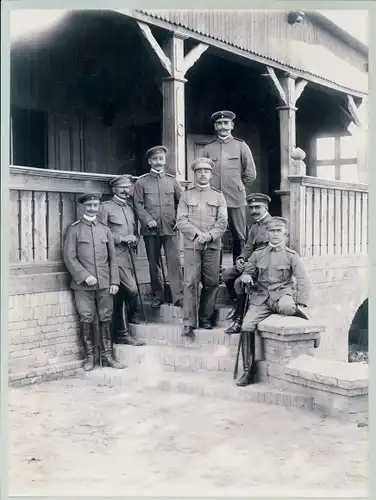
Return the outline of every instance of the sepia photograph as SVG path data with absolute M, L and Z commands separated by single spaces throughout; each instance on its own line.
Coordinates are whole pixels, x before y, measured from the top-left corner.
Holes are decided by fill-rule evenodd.
M 107 9 L 105 4 L 101 9 L 9 9 L 9 59 L 9 165 L 9 225 L 6 229 L 9 254 L 8 367 L 8 495 L 71 496 L 291 496 L 367 496 L 369 479 L 368 374 L 368 325 L 369 265 L 368 259 L 369 169 L 368 112 L 369 14 L 367 10 L 209 9 Z

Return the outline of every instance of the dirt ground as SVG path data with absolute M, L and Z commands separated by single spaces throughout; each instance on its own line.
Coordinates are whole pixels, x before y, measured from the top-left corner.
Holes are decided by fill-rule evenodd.
M 312 493 L 312 489 L 345 489 L 349 495 L 351 490 L 368 488 L 368 428 L 332 419 L 325 420 L 306 410 L 262 404 L 212 399 L 192 395 L 144 390 L 140 380 L 130 380 L 127 387 L 111 387 L 86 379 L 70 379 L 9 390 L 9 430 L 10 459 L 9 495 L 107 495 L 155 495 L 166 496 L 189 495 L 251 495 L 267 489 L 270 494 L 282 495 L 286 488 L 288 497 L 295 490 Z

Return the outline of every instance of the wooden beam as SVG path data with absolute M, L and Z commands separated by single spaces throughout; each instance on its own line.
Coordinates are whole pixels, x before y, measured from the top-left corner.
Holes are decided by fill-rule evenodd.
M 359 114 L 358 109 L 355 103 L 354 99 L 351 95 L 347 95 L 348 107 L 348 109 L 352 118 L 355 124 L 359 127 L 361 127 L 361 120 Z
M 172 64 L 170 59 L 166 55 L 152 33 L 150 27 L 145 23 L 137 21 L 137 25 L 139 26 L 142 36 L 143 36 L 152 52 L 157 58 L 162 66 L 167 72 L 170 77 L 172 74 Z
M 296 83 L 295 90 L 295 105 L 298 100 L 303 92 L 305 88 L 308 83 L 306 80 L 302 79 L 301 79 Z
M 273 83 L 279 97 L 283 104 L 287 106 L 288 102 L 285 91 L 284 90 L 275 73 L 274 69 L 268 66 L 267 67 L 268 75 L 271 79 Z
M 196 46 L 185 56 L 182 69 L 183 71 L 184 76 L 190 68 L 197 62 L 202 55 L 202 54 L 210 47 L 206 44 L 201 43 Z

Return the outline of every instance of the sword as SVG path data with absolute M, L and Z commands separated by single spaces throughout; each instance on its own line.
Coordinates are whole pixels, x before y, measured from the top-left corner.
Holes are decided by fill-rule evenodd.
M 144 308 L 144 304 L 143 304 L 141 292 L 137 276 L 133 253 L 132 248 L 128 245 L 127 245 L 130 256 L 133 271 L 135 279 L 139 297 L 140 303 L 145 322 L 147 322 L 147 319 Z
M 162 246 L 161 248 L 160 232 L 159 227 L 157 227 L 156 230 L 157 240 L 158 238 L 159 257 L 160 265 L 163 279 L 164 291 L 164 299 L 166 304 L 168 302 L 167 298 L 166 285 L 166 278 L 163 264 L 162 257 L 162 251 L 161 253 Z M 167 263 L 167 257 L 165 253 L 166 261 L 166 265 Z
M 246 333 L 242 330 L 240 334 L 237 350 L 237 352 L 234 370 L 233 377 L 235 379 L 237 378 L 238 372 L 239 357 L 241 348 L 244 341 L 244 333 Z M 248 309 L 249 303 L 249 298 L 250 290 L 248 286 L 247 288 L 246 299 L 242 316 L 242 322 L 243 320 L 245 315 Z M 242 349 L 243 367 L 245 363 L 243 351 Z

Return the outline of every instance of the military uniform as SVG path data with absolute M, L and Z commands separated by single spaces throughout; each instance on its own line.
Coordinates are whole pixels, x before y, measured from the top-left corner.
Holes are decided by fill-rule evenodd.
M 250 297 L 250 306 L 244 318 L 242 327 L 244 338 L 244 345 L 245 373 L 238 385 L 247 385 L 247 381 L 254 378 L 256 371 L 256 365 L 254 361 L 255 347 L 255 338 L 254 333 L 258 324 L 272 314 L 279 314 L 292 316 L 296 314 L 298 305 L 309 306 L 310 282 L 303 261 L 295 251 L 282 244 L 273 247 L 270 243 L 265 247 L 257 249 L 251 256 L 245 267 L 243 275 L 249 274 L 254 279 L 254 286 L 251 290 Z M 293 278 L 296 280 L 296 286 Z
M 131 249 L 127 243 L 122 240 L 128 236 L 133 235 L 138 236 L 137 225 L 132 198 L 122 199 L 115 195 L 112 199 L 103 203 L 97 218 L 109 226 L 114 241 L 119 273 L 120 279 L 120 289 L 114 300 L 113 331 L 113 337 L 115 342 L 135 345 L 142 345 L 143 343 L 130 334 L 127 324 L 127 321 L 131 323 L 140 323 L 140 305 L 137 287 L 133 272 L 130 254 Z M 123 310 L 124 304 L 127 304 L 127 318 L 124 317 Z M 116 178 L 112 183 L 116 183 Z
M 203 152 L 203 156 L 211 159 L 215 163 L 211 185 L 222 192 L 225 198 L 228 212 L 228 225 L 233 237 L 233 258 L 234 264 L 236 258 L 240 253 L 244 245 L 246 237 L 246 192 L 249 192 L 252 185 L 256 178 L 256 169 L 254 160 L 250 149 L 244 141 L 230 135 L 223 139 L 219 137 L 206 145 Z M 212 115 L 212 119 L 216 120 L 222 117 L 231 119 L 235 118 L 235 114 L 231 112 L 219 112 Z
M 226 230 L 227 224 L 227 216 L 226 203 L 223 194 L 209 186 L 203 187 L 196 186 L 183 193 L 178 207 L 177 218 L 177 226 L 184 236 L 184 325 L 196 329 L 198 283 L 203 283 L 198 313 L 200 327 L 211 327 L 211 322 L 214 312 L 219 283 L 219 273 L 221 238 Z M 195 241 L 200 232 L 209 233 L 212 240 L 204 244 Z
M 72 278 L 70 286 L 74 293 L 75 304 L 80 320 L 81 337 L 84 343 L 86 358 L 85 369 L 92 369 L 94 365 L 93 336 L 93 323 L 95 319 L 95 311 L 97 310 L 101 328 L 101 335 L 102 351 L 106 365 L 120 368 L 124 367 L 112 359 L 112 348 L 110 334 L 110 326 L 113 307 L 113 301 L 110 292 L 110 286 L 119 284 L 119 275 L 113 238 L 109 228 L 97 219 L 89 220 L 84 215 L 80 220 L 75 222 L 68 227 L 65 237 L 63 252 L 64 262 Z M 78 198 L 81 203 L 100 198 L 100 193 L 89 193 Z M 84 281 L 91 276 L 96 278 L 98 284 L 90 286 Z
M 178 238 L 176 232 L 176 211 L 182 192 L 180 185 L 174 176 L 163 171 L 159 173 L 153 170 L 139 178 L 134 185 L 134 200 L 136 212 L 141 224 L 141 234 L 143 235 L 148 259 L 152 292 L 163 303 L 164 292 L 164 286 L 160 278 L 161 249 L 163 245 L 165 255 L 173 303 L 178 303 L 182 300 L 183 292 L 183 278 L 180 260 L 180 254 Z M 149 228 L 148 223 L 154 220 L 158 223 L 158 228 Z

